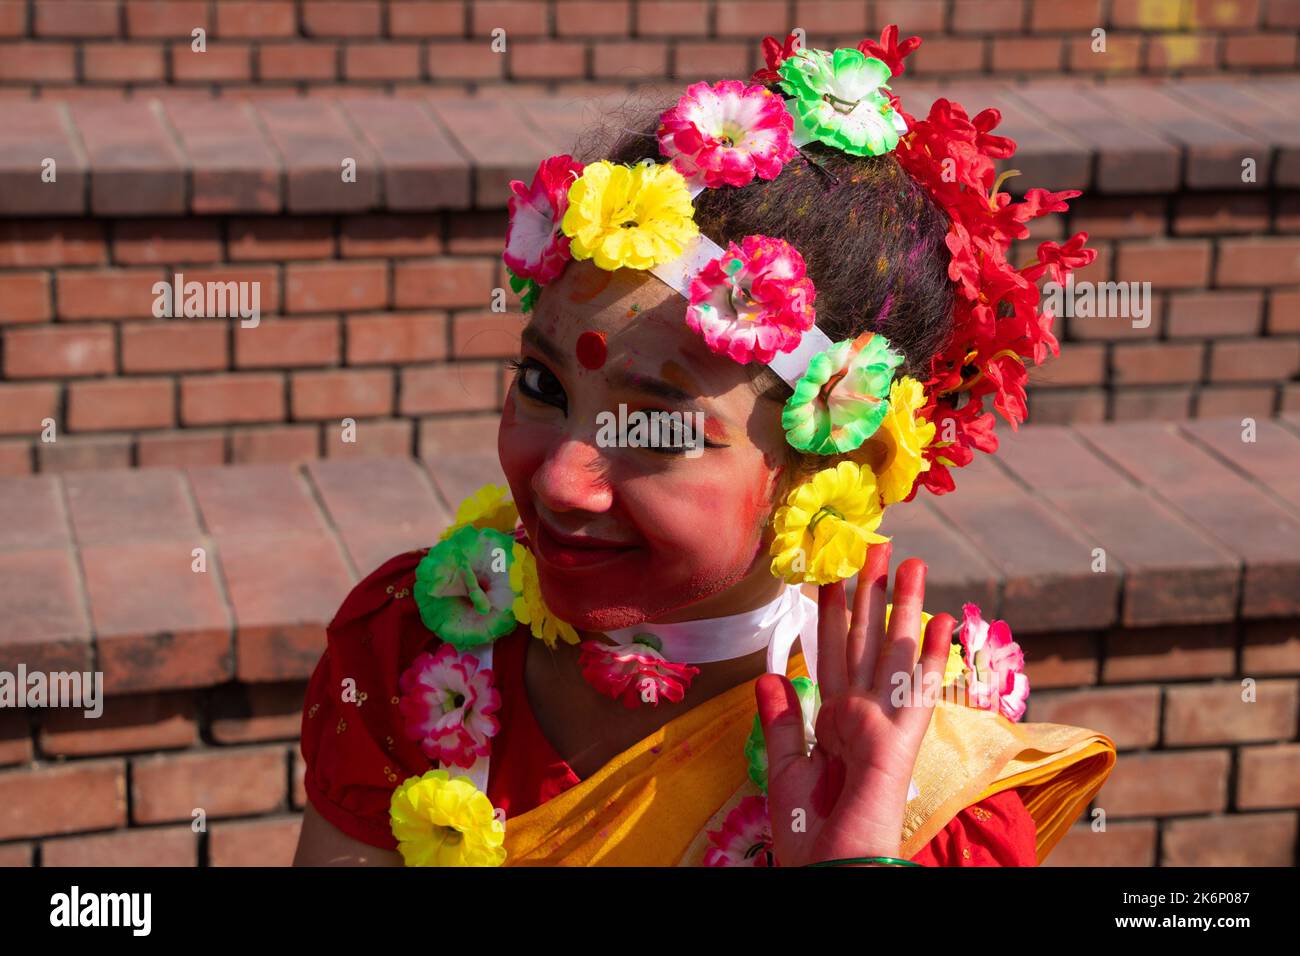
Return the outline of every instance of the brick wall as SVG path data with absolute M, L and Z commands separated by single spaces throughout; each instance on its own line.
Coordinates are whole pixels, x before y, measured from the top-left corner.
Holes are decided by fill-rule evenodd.
M 87 472 L 0 478 L 0 671 L 103 669 L 107 702 L 98 720 L 67 710 L 0 710 L 0 864 L 287 864 L 291 859 L 304 795 L 297 739 L 305 684 L 323 645 L 323 629 L 351 584 L 393 554 L 434 541 L 458 501 L 485 480 L 502 480 L 494 455 L 452 449 L 424 462 L 394 459 Z M 897 555 L 919 555 L 928 562 L 926 609 L 955 613 L 966 600 L 1009 622 L 1025 651 L 1032 690 L 1026 719 L 1088 726 L 1111 736 L 1121 753 L 1110 780 L 1048 862 L 1055 865 L 1295 865 L 1300 787 L 1300 414 L 1263 422 L 1247 444 L 1236 419 L 1030 427 L 1008 437 L 1001 455 L 963 468 L 957 495 L 921 498 L 885 518 Z M 204 549 L 205 573 L 191 571 L 194 548 Z
M 468 0 L 261 0 L 0 0 L 0 95 L 97 96 L 126 89 L 143 93 L 279 91 L 330 92 L 360 87 L 404 91 L 429 82 L 446 96 L 509 84 L 512 93 L 716 75 L 746 75 L 757 66 L 756 39 L 802 27 L 814 46 L 850 45 L 890 23 L 925 37 L 925 45 L 908 65 L 919 76 L 1166 75 L 1295 70 L 1300 9 L 1298 0 Z M 192 30 L 206 30 L 207 51 L 191 50 Z M 1094 52 L 1092 30 L 1106 29 L 1106 53 Z M 489 46 L 494 30 L 505 30 L 506 49 L 496 53 Z

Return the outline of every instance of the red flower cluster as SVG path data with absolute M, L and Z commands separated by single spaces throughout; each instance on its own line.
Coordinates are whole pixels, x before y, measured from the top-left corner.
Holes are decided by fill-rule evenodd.
M 1026 418 L 1026 361 L 1036 364 L 1059 352 L 1051 311 L 1041 311 L 1037 281 L 1045 272 L 1062 285 L 1071 270 L 1094 261 L 1096 251 L 1085 247 L 1087 234 L 1081 231 L 1063 244 L 1041 243 L 1036 261 L 1018 270 L 1006 258 L 1012 242 L 1029 237 L 1029 220 L 1068 208 L 1065 201 L 1081 194 L 1077 191 L 1027 190 L 1021 203 L 1000 189 L 994 161 L 1012 157 L 1017 144 L 992 132 L 1002 120 L 998 109 L 986 109 L 972 118 L 960 105 L 943 98 L 935 100 L 927 117 L 920 120 L 903 110 L 897 95 L 885 92 L 910 129 L 894 152 L 899 162 L 951 219 L 946 243 L 952 255 L 948 273 L 955 286 L 954 332 L 946 348 L 934 358 L 926 385 L 927 404 L 918 412 L 936 425 L 935 439 L 924 453 L 932 466 L 920 475 L 908 499 L 923 485 L 937 495 L 955 489 L 950 469 L 971 463 L 976 449 L 989 453 L 997 451 L 993 412 L 984 412 L 984 397 L 993 395 L 993 408 L 1015 428 Z M 914 36 L 898 44 L 897 26 L 888 26 L 878 42 L 867 38 L 857 45 L 861 51 L 884 60 L 895 76 L 903 74 L 903 62 L 922 42 Z M 795 48 L 793 33 L 782 47 L 770 36 L 762 42 L 767 69 L 754 73 L 754 81 L 763 83 Z

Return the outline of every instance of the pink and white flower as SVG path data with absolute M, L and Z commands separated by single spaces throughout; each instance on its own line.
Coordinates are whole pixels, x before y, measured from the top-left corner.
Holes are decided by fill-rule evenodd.
M 657 133 L 661 152 L 689 182 L 711 188 L 724 185 L 744 186 L 758 177 L 770 181 L 778 176 L 784 164 L 798 154 L 791 141 L 793 121 L 781 98 L 760 85 L 747 86 L 739 80 L 724 80 L 711 86 L 704 81 L 692 84 L 674 107 L 664 112 Z
M 805 262 L 797 250 L 784 240 L 758 235 L 745 236 L 739 247 L 731 241 L 722 256 L 705 264 L 691 281 L 685 318 L 688 325 L 703 336 L 709 349 L 744 364 L 754 360 L 769 363 L 777 353 L 794 351 L 804 332 L 813 327 L 815 320 L 813 281 L 805 276 Z
M 543 285 L 553 281 L 561 274 L 570 258 L 570 238 L 561 232 L 560 224 L 567 209 L 569 189 L 585 167 L 566 154 L 548 157 L 540 163 L 531 186 L 527 188 L 522 181 L 514 180 L 510 183 L 511 195 L 508 200 L 509 222 L 503 259 L 513 273 L 523 279 L 531 279 Z
M 1012 638 L 1010 629 L 1005 621 L 999 620 L 989 623 L 982 619 L 980 608 L 974 603 L 963 604 L 964 619 L 960 627 L 959 636 L 968 671 L 962 678 L 967 689 L 969 704 L 990 710 L 996 709 L 1010 721 L 1018 721 L 1024 715 L 1029 691 L 1029 682 L 1024 670 L 1024 657 L 1022 649 Z
M 480 669 L 478 659 L 472 654 L 459 652 L 450 644 L 442 644 L 436 654 L 422 652 L 399 679 L 401 696 L 398 704 L 408 738 L 419 741 L 424 752 L 430 759 L 467 768 L 479 757 L 489 755 L 489 740 L 498 733 L 500 726 L 495 714 L 502 701 L 492 682 L 492 670 Z
M 652 636 L 640 635 L 632 643 L 625 645 L 610 645 L 594 640 L 583 641 L 579 646 L 579 665 L 585 679 L 599 692 L 614 699 L 621 699 L 625 707 L 631 709 L 643 703 L 657 704 L 662 699 L 680 703 L 686 689 L 699 669 L 691 665 L 667 661 L 657 648 L 643 641 L 656 641 Z
M 703 865 L 718 867 L 727 866 L 776 867 L 767 799 L 761 796 L 750 796 L 743 799 L 727 816 L 721 829 L 707 832 L 711 846 L 705 853 Z

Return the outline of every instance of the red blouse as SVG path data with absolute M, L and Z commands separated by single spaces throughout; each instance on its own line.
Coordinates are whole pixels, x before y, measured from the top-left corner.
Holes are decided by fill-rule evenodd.
M 352 590 L 329 627 L 327 647 L 311 678 L 304 704 L 301 749 L 306 766 L 304 786 L 314 809 L 341 832 L 365 843 L 392 851 L 397 847 L 388 825 L 391 793 L 401 781 L 433 768 L 418 744 L 406 738 L 397 706 L 399 677 L 418 653 L 436 647 L 437 639 L 423 624 L 410 591 L 422 552 L 415 551 L 392 558 Z M 522 627 L 495 642 L 492 669 L 501 700 L 486 795 L 508 818 L 527 812 L 581 781 L 544 736 L 530 709 L 523 679 L 528 632 Z M 1018 793 L 1010 789 L 964 809 L 912 859 L 920 864 L 945 866 L 1035 866 L 1035 826 Z

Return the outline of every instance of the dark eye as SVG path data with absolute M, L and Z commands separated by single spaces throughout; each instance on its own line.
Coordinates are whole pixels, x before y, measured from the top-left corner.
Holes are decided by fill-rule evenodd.
M 511 364 L 516 372 L 516 382 L 521 392 L 530 399 L 562 409 L 566 408 L 567 398 L 559 381 L 547 367 L 533 359 L 527 358 Z

